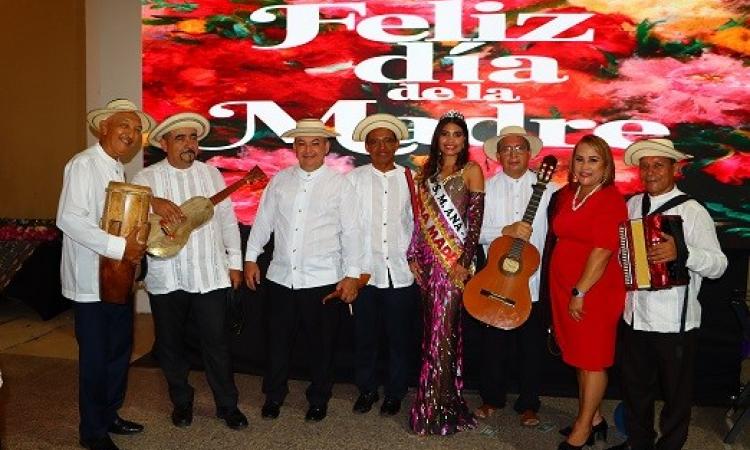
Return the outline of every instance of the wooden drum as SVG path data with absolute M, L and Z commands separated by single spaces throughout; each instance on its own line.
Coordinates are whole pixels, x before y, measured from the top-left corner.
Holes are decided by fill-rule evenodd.
M 131 231 L 140 227 L 137 238 L 139 242 L 146 242 L 150 229 L 148 218 L 152 193 L 150 187 L 111 181 L 106 190 L 106 198 L 100 227 L 106 232 L 115 236 L 126 237 Z M 127 303 L 131 297 L 135 275 L 137 265 L 125 260 L 116 260 L 101 256 L 99 274 L 100 298 L 102 302 L 121 304 Z

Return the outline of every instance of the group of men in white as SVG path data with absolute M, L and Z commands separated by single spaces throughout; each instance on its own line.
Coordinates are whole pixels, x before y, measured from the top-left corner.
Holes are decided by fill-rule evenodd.
M 263 193 L 243 261 L 238 223 L 229 198 L 217 204 L 212 220 L 193 232 L 184 248 L 173 258 L 148 257 L 146 282 L 156 331 L 155 350 L 168 385 L 173 425 L 184 428 L 192 424 L 194 391 L 188 382 L 189 363 L 185 341 L 188 318 L 195 317 L 206 375 L 214 397 L 217 416 L 233 429 L 246 428 L 248 420 L 238 407 L 238 393 L 233 377 L 226 327 L 226 291 L 245 282 L 252 291 L 262 285 L 268 299 L 268 358 L 263 384 L 265 402 L 260 413 L 264 419 L 277 419 L 286 398 L 290 351 L 300 331 L 307 345 L 311 382 L 306 392 L 309 408 L 304 418 L 311 422 L 325 419 L 333 383 L 333 356 L 340 315 L 337 301 L 321 302 L 331 291 L 353 308 L 356 340 L 355 381 L 360 394 L 353 406 L 354 413 L 367 413 L 380 398 L 376 367 L 381 321 L 388 343 L 388 371 L 380 412 L 388 417 L 398 413 L 408 388 L 414 322 L 419 296 L 406 256 L 414 225 L 406 167 L 395 164 L 395 153 L 409 134 L 406 125 L 393 115 L 378 113 L 361 120 L 352 139 L 364 143 L 372 162 L 344 175 L 327 166 L 324 160 L 337 133 L 318 120 L 304 118 L 282 136 L 291 138 L 298 163 L 275 174 Z M 108 182 L 125 180 L 122 159 L 141 149 L 143 133 L 149 132 L 149 143 L 164 150 L 167 158 L 140 171 L 130 182 L 152 188 L 151 210 L 173 224 L 184 220 L 179 205 L 193 196 L 209 197 L 226 187 L 219 169 L 198 161 L 199 143 L 211 130 L 207 119 L 195 113 L 177 113 L 158 124 L 128 100 L 118 99 L 88 114 L 89 125 L 97 132 L 100 141 L 72 158 L 66 166 L 56 223 L 64 234 L 61 270 L 63 295 L 73 301 L 80 363 L 79 400 L 81 446 L 93 449 L 117 449 L 109 434 L 141 433 L 143 426 L 118 416 L 124 399 L 133 338 L 133 306 L 100 302 L 98 267 L 100 256 L 139 263 L 147 247 L 134 233 L 123 238 L 108 234 L 99 227 Z M 533 224 L 521 221 L 537 177 L 529 168 L 530 146 L 501 155 L 498 149 L 504 143 L 532 139 L 522 127 L 508 127 L 484 146 L 488 157 L 501 163 L 503 170 L 487 182 L 486 205 L 480 241 L 485 247 L 502 234 L 525 239 L 543 252 L 547 228 L 546 211 L 554 186 L 543 197 Z M 516 330 L 504 331 L 488 327 L 483 334 L 480 418 L 505 404 L 506 339 L 519 340 L 519 396 L 515 406 L 527 426 L 538 424 L 541 359 L 545 331 L 535 305 L 528 323 Z M 678 288 L 655 292 L 639 291 L 628 293 L 624 318 L 636 341 L 650 342 L 649 337 L 675 334 L 683 301 L 688 301 L 686 331 L 700 326 L 700 307 L 697 298 L 701 277 L 718 273 L 693 260 L 689 298 L 683 299 Z M 653 209 L 680 192 L 675 183 L 676 171 L 662 171 L 660 184 L 646 178 L 641 158 L 679 161 L 688 157 L 659 139 L 625 162 L 639 167 Z M 666 212 L 684 216 L 687 250 L 716 241 L 715 225 L 699 204 L 693 200 Z M 642 401 L 626 405 L 646 415 L 632 420 L 632 429 L 654 434 L 652 385 L 637 394 Z M 623 372 L 627 383 L 660 366 L 657 362 L 640 361 Z M 264 276 L 257 261 L 273 232 L 274 253 Z M 678 408 L 690 408 L 691 382 L 683 377 Z M 631 219 L 642 215 L 640 194 L 629 202 Z M 539 300 L 539 272 L 529 280 L 534 303 Z M 687 434 L 687 423 L 680 423 L 677 432 Z M 371 275 L 363 286 L 361 274 Z

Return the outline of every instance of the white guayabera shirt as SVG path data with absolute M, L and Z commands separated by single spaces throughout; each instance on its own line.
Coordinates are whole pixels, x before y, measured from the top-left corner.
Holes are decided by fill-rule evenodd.
M 170 258 L 159 258 L 148 256 L 148 270 L 145 282 L 148 292 L 155 294 L 163 294 L 179 290 L 195 293 L 204 293 L 230 286 L 229 269 L 241 270 L 242 266 L 240 233 L 235 214 L 232 207 L 231 200 L 227 198 L 214 207 L 214 215 L 211 220 L 192 232 L 186 245 L 178 254 Z M 197 160 L 188 169 L 176 169 L 165 159 L 138 172 L 134 178 L 132 183 L 148 186 L 152 189 L 154 196 L 167 199 L 178 205 L 195 196 L 210 197 L 226 187 L 223 178 L 218 169 Z
M 372 274 L 368 284 L 380 288 L 389 288 L 389 274 L 394 288 L 407 287 L 415 281 L 405 256 L 410 243 L 414 223 L 410 193 L 405 174 L 406 168 L 397 165 L 392 171 L 381 172 L 369 164 L 354 169 L 347 176 L 353 184 L 358 198 L 364 235 L 365 260 L 362 272 Z
M 98 143 L 74 156 L 65 166 L 62 187 L 56 219 L 56 224 L 63 233 L 63 243 L 61 265 L 61 283 L 63 296 L 77 302 L 99 302 L 99 255 L 118 260 L 122 259 L 126 244 L 125 238 L 108 234 L 100 228 L 100 222 L 104 207 L 107 186 L 110 181 L 124 182 L 124 169 L 122 164 L 107 154 Z
M 245 260 L 255 262 L 273 231 L 274 235 L 274 246 L 273 257 L 266 276 L 269 280 L 289 288 L 300 289 L 335 284 L 345 276 L 356 278 L 360 276 L 363 259 L 363 240 L 356 196 L 352 184 L 341 174 L 324 165 L 312 172 L 306 172 L 296 165 L 278 172 L 268 184 L 262 196 L 257 214 L 248 239 Z
M 666 211 L 662 214 L 680 215 L 683 220 L 683 231 L 689 254 L 686 264 L 690 276 L 687 312 L 685 326 L 686 331 L 701 326 L 701 307 L 698 301 L 698 295 L 703 277 L 718 278 L 724 273 L 728 264 L 727 258 L 721 251 L 717 237 L 714 222 L 705 208 L 695 201 L 688 201 Z M 669 289 L 650 291 L 631 291 L 627 292 L 623 319 L 636 330 L 669 333 L 679 332 L 686 286 L 679 286 Z M 684 193 L 675 187 L 672 191 L 655 197 L 650 197 L 651 212 L 671 199 Z M 629 216 L 632 220 L 641 217 L 642 193 L 633 197 L 627 203 Z
M 501 171 L 487 181 L 485 189 L 485 204 L 484 215 L 478 244 L 483 244 L 486 255 L 492 241 L 502 235 L 502 227 L 517 222 L 522 219 L 532 194 L 532 186 L 537 183 L 537 177 L 534 172 L 528 171 L 518 179 L 513 178 Z M 541 255 L 543 254 L 548 227 L 547 212 L 551 195 L 560 187 L 553 183 L 549 183 L 541 198 L 537 211 L 532 224 L 532 234 L 529 242 L 535 246 Z M 541 267 L 530 277 L 529 284 L 532 302 L 538 301 L 539 297 L 540 273 Z

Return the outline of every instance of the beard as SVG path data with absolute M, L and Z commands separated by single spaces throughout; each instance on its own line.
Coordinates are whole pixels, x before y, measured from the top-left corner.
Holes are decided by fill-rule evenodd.
M 191 150 L 188 150 L 181 153 L 180 154 L 180 159 L 184 162 L 188 163 L 192 163 L 195 160 L 196 156 L 196 152 Z

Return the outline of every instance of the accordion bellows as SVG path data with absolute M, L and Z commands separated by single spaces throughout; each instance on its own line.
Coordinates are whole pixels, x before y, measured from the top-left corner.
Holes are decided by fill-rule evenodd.
M 689 275 L 685 263 L 687 256 L 681 217 L 677 215 L 671 215 L 653 214 L 640 219 L 628 220 L 620 225 L 620 260 L 627 290 L 654 289 L 666 289 L 676 286 L 687 285 L 689 281 Z M 678 255 L 676 261 L 665 263 L 652 263 L 648 261 L 647 254 L 650 247 L 665 240 L 661 236 L 662 231 L 674 237 Z

